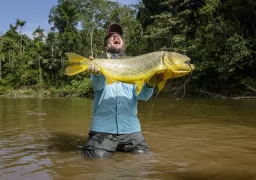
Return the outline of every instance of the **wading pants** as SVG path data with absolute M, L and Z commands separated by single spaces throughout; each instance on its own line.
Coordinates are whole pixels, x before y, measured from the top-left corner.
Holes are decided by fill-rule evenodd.
M 143 153 L 148 152 L 148 148 L 143 136 L 141 132 L 134 133 L 128 134 L 112 134 L 97 132 L 92 132 L 92 130 L 89 134 L 89 137 L 84 149 L 85 156 L 92 158 L 97 158 L 106 157 L 111 155 L 116 151 L 126 152 L 131 153 Z

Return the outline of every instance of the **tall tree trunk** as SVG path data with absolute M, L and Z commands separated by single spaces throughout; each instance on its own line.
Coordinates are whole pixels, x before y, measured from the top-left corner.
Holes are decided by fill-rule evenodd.
M 41 71 L 40 70 L 41 68 L 39 54 L 37 58 L 38 58 L 38 81 L 40 84 L 41 86 Z
M 12 51 L 12 64 L 13 70 L 15 65 L 14 64 L 15 61 L 14 54 L 16 52 Z
M 94 28 L 92 25 L 91 29 L 90 40 L 91 52 L 91 56 L 94 57 L 93 54 L 93 36 Z M 94 22 L 95 18 L 94 19 L 94 15 L 93 13 L 93 17 L 92 21 Z
M 91 30 L 91 32 L 90 37 L 91 35 L 90 40 L 91 52 L 91 56 L 95 57 L 93 55 L 93 32 L 94 30 L 92 26 Z
M 8 55 L 9 65 L 11 61 L 10 58 L 10 47 L 8 51 Z
M 51 53 L 52 51 L 51 55 L 53 58 L 53 53 L 54 43 L 51 47 Z
M 2 60 L 4 60 L 4 55 L 2 54 L 0 54 L 0 80 L 2 77 L 2 62 L 1 64 Z M 0 52 L 2 52 L 3 48 L 3 41 L 1 41 L 0 48 Z M 1 32 L 0 34 L 1 36 Z
M 0 59 L 0 79 L 2 79 L 2 63 L 1 65 L 2 59 Z
M 22 31 L 20 31 L 21 43 L 21 52 L 23 52 L 22 37 Z
M 63 67 L 63 58 L 61 54 L 61 60 L 60 58 L 61 63 L 61 67 Z

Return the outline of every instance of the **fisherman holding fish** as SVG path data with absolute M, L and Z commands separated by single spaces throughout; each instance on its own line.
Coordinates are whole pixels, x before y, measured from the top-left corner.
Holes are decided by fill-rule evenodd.
M 94 91 L 94 109 L 88 141 L 85 146 L 85 154 L 87 157 L 98 158 L 104 157 L 112 155 L 116 151 L 135 153 L 143 153 L 148 152 L 148 147 L 142 134 L 139 120 L 137 116 L 137 110 L 138 100 L 142 100 L 147 101 L 152 96 L 155 85 L 162 80 L 162 76 L 160 75 L 154 76 L 152 79 L 144 84 L 139 94 L 136 94 L 136 85 L 124 83 L 118 81 L 111 84 L 106 84 L 106 77 L 100 73 L 100 69 L 93 63 L 89 65 L 87 70 L 91 75 L 91 81 Z M 116 61 L 121 61 L 121 58 L 125 57 L 125 43 L 123 39 L 124 34 L 122 27 L 118 24 L 113 24 L 108 27 L 104 42 L 105 50 L 103 54 L 103 58 L 116 59 Z
M 139 120 L 137 116 L 137 112 L 138 100 L 142 100 L 146 101 L 152 96 L 155 85 L 158 89 L 158 93 L 163 89 L 168 79 L 181 77 L 191 72 L 195 68 L 193 64 L 190 64 L 190 58 L 185 55 L 176 52 L 162 51 L 157 51 L 134 57 L 125 57 L 125 43 L 123 39 L 124 34 L 121 26 L 117 24 L 113 24 L 109 26 L 104 42 L 105 49 L 102 58 L 98 59 L 89 59 L 74 53 L 67 53 L 70 64 L 66 69 L 65 74 L 71 76 L 87 70 L 91 76 L 91 81 L 94 91 L 94 108 L 91 126 L 88 141 L 85 146 L 85 155 L 89 157 L 103 157 L 111 155 L 116 151 L 120 151 L 134 153 L 144 153 L 149 150 L 142 134 Z

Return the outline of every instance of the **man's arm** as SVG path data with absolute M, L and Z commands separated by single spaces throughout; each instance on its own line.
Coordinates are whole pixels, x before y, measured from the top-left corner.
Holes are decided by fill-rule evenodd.
M 94 64 L 90 64 L 87 70 L 90 74 L 90 77 L 92 85 L 94 90 L 100 90 L 104 88 L 105 84 L 105 77 L 100 73 L 100 69 Z M 93 60 L 93 57 L 90 57 L 91 60 Z
M 164 79 L 164 75 L 162 74 L 157 74 L 153 76 L 149 81 L 145 83 L 143 87 L 141 92 L 140 93 L 137 98 L 140 100 L 144 100 L 146 101 L 153 95 L 154 87 Z
M 96 90 L 100 90 L 104 88 L 105 84 L 105 77 L 101 74 L 91 74 L 90 77 L 93 89 Z

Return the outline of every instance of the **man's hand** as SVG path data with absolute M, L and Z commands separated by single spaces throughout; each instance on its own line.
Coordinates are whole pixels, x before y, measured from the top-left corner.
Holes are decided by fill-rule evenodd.
M 162 74 L 157 74 L 152 77 L 147 83 L 146 81 L 146 86 L 151 88 L 158 84 L 159 83 L 164 79 L 164 74 L 160 73 Z
M 87 71 L 90 73 L 95 74 L 100 74 L 100 69 L 94 64 L 90 64 L 88 67 Z
M 87 71 L 90 73 L 95 74 L 100 74 L 100 69 L 94 64 L 90 64 L 88 67 Z M 94 57 L 92 56 L 89 57 L 90 60 L 94 60 Z

